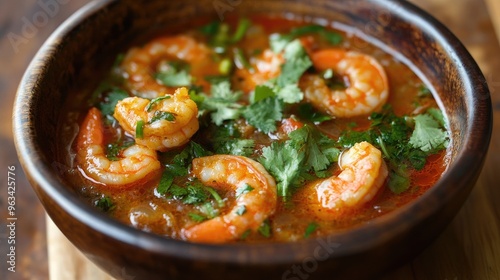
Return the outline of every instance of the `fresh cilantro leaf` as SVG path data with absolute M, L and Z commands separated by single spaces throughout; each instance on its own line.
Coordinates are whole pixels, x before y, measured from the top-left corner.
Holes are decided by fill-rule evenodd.
M 169 99 L 172 97 L 168 95 L 164 95 L 166 96 L 161 96 L 153 99 L 149 102 L 145 108 L 146 111 L 149 112 L 151 111 L 156 104 L 163 100 Z
M 309 125 L 305 125 L 305 126 L 294 131 L 289 134 L 290 139 L 295 147 L 305 154 L 305 166 L 306 170 L 312 169 L 317 172 L 320 171 L 325 170 L 332 162 L 337 161 L 340 151 L 335 148 L 335 141 L 327 137 Z
M 307 172 L 312 171 L 320 173 L 329 167 L 331 163 L 337 160 L 340 152 L 335 146 L 336 142 L 325 136 L 310 126 L 307 125 L 294 131 L 289 134 L 289 140 L 283 143 L 274 142 L 268 147 L 262 148 L 262 156 L 259 160 L 263 165 L 276 179 L 278 184 L 277 186 L 279 195 L 285 197 L 290 195 L 293 186 L 301 184 L 299 183 L 309 176 Z
M 106 147 L 106 156 L 109 160 L 114 161 L 115 161 L 119 160 L 119 156 L 122 151 L 131 146 L 136 142 L 133 141 L 128 141 L 124 142 L 117 142 L 109 144 Z
M 235 197 L 238 198 L 242 195 L 248 193 L 253 190 L 255 189 L 248 184 L 244 184 L 246 185 L 241 186 L 236 190 Z
M 258 229 L 258 232 L 265 237 L 268 238 L 271 236 L 271 226 L 268 220 L 265 220 Z
M 220 125 L 226 120 L 233 120 L 239 118 L 242 110 L 242 106 L 236 102 L 240 99 L 242 92 L 233 92 L 230 88 L 230 83 L 226 81 L 215 84 L 212 84 L 211 89 L 211 96 L 206 96 L 202 104 L 201 108 L 211 112 L 211 116 L 212 120 L 216 125 Z
M 204 214 L 205 214 L 207 218 L 212 219 L 218 216 L 218 214 L 219 214 L 217 209 L 215 209 L 211 202 L 207 202 L 199 206 L 200 211 Z
M 297 103 L 303 100 L 304 95 L 302 91 L 300 89 L 297 84 L 289 84 L 282 87 L 275 87 L 276 95 L 278 97 L 286 103 L 290 104 Z
M 129 97 L 128 93 L 126 91 L 116 87 L 112 87 L 108 93 L 106 95 L 103 102 L 101 102 L 98 106 L 103 115 L 113 115 L 116 105 L 119 101 Z
M 304 103 L 299 106 L 298 110 L 298 114 L 301 119 L 304 119 L 312 122 L 316 124 L 331 120 L 332 120 L 332 117 L 328 116 L 329 115 L 322 114 L 316 111 L 310 103 Z
M 414 147 L 420 149 L 425 152 L 430 152 L 434 150 L 439 149 L 447 146 L 448 138 L 447 133 L 443 130 L 439 128 L 439 123 L 434 118 L 427 114 L 422 114 L 414 117 L 415 123 L 415 128 L 409 142 Z
M 423 97 L 432 96 L 432 94 L 430 90 L 424 85 L 421 85 L 419 88 L 419 90 L 417 96 L 419 97 Z
M 391 191 L 396 194 L 399 194 L 407 190 L 410 186 L 410 180 L 407 168 L 404 164 L 396 167 L 391 170 L 389 174 L 389 179 L 388 186 Z
M 264 85 L 257 85 L 255 88 L 255 89 L 250 97 L 250 102 L 253 103 L 251 104 L 256 103 L 269 97 L 273 97 L 276 95 L 272 88 L 270 86 Z
M 252 104 L 244 109 L 243 115 L 249 124 L 255 127 L 259 130 L 265 133 L 275 132 L 277 128 L 276 121 L 282 120 L 282 113 L 284 106 L 282 101 L 275 97 L 269 97 Z
M 216 202 L 219 207 L 223 207 L 224 206 L 224 202 L 222 198 L 220 196 L 214 189 L 209 187 L 205 187 L 205 188 L 212 196 Z
M 182 198 L 182 202 L 186 204 L 198 204 L 207 201 L 208 197 L 208 195 L 203 186 L 195 184 L 196 185 L 189 185 L 185 188 L 187 189 L 187 194 Z
M 163 72 L 156 73 L 155 78 L 163 84 L 163 85 L 171 87 L 176 87 L 189 86 L 191 83 L 192 78 L 190 74 L 186 70 L 182 70 L 178 71 L 172 68 L 169 68 L 173 70 L 171 70 Z
M 271 49 L 274 53 L 279 53 L 283 51 L 288 43 L 292 40 L 293 40 L 293 36 L 282 34 L 274 33 L 272 34 L 271 34 L 269 38 L 269 42 Z
M 156 111 L 153 116 L 151 120 L 147 123 L 150 124 L 151 124 L 157 121 L 162 120 L 166 120 L 171 122 L 175 121 L 176 117 L 175 118 L 176 114 L 174 113 L 167 112 L 161 111 Z
M 173 183 L 174 177 L 172 173 L 167 171 L 165 172 L 163 172 L 158 186 L 157 187 L 157 192 L 162 195 L 165 195 L 169 190 Z
M 284 52 L 285 63 L 281 66 L 281 73 L 277 80 L 277 86 L 284 87 L 288 85 L 297 83 L 299 79 L 302 75 L 308 68 L 312 66 L 312 62 L 307 54 L 300 41 L 301 40 L 295 40 L 290 43 L 286 45 Z
M 311 234 L 319 228 L 319 225 L 317 223 L 313 222 L 309 224 L 306 228 L 304 234 L 304 238 L 308 238 Z
M 111 198 L 107 196 L 104 196 L 99 199 L 95 201 L 94 205 L 101 210 L 101 211 L 106 212 L 113 210 L 115 207 L 115 206 L 111 200 Z
M 208 156 L 209 154 L 202 146 L 191 140 L 188 145 L 179 153 L 172 159 L 170 163 L 165 164 L 166 170 L 164 171 L 170 173 L 172 177 L 179 176 L 184 176 L 188 175 L 189 166 L 194 158 L 202 157 L 204 156 Z
M 434 118 L 435 120 L 439 122 L 441 128 L 446 128 L 447 126 L 444 116 L 441 110 L 440 110 L 436 108 L 430 108 L 425 112 Z
M 215 150 L 216 154 L 228 154 L 242 156 L 249 156 L 254 153 L 255 141 L 251 139 L 226 139 L 222 141 L 216 141 Z
M 298 27 L 292 29 L 288 34 L 279 34 L 275 33 L 271 35 L 269 39 L 271 48 L 273 52 L 278 53 L 282 51 L 288 43 L 297 38 L 309 34 L 318 34 L 325 40 L 329 43 L 335 45 L 341 43 L 343 39 L 341 35 L 333 31 L 327 30 L 324 26 L 316 25 L 308 25 L 304 26 Z
M 299 152 L 288 140 L 286 143 L 274 142 L 268 147 L 264 147 L 262 150 L 262 156 L 259 160 L 261 164 L 265 167 L 278 182 L 277 187 L 278 195 L 285 197 L 289 196 L 291 191 L 290 189 L 295 181 L 300 178 L 301 172 L 303 171 L 302 164 L 304 157 L 304 153 Z

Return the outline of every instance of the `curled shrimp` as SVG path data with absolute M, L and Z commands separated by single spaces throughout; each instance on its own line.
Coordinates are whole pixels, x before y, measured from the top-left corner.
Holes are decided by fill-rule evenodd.
M 195 242 L 214 243 L 223 243 L 240 238 L 245 231 L 257 229 L 264 221 L 268 217 L 273 214 L 276 208 L 277 200 L 276 187 L 274 179 L 269 174 L 260 163 L 248 158 L 240 156 L 224 155 L 216 155 L 212 156 L 204 157 L 194 159 L 192 163 L 192 172 L 202 183 L 217 189 L 223 189 L 231 191 L 235 191 L 242 188 L 247 190 L 235 198 L 235 205 L 226 214 L 201 223 L 184 230 L 185 239 Z M 244 211 L 237 211 L 244 208 Z
M 346 211 L 358 208 L 372 199 L 378 192 L 387 177 L 388 173 L 387 167 L 379 150 L 367 142 L 361 142 L 356 144 L 348 150 L 342 154 L 339 164 L 342 171 L 338 176 L 334 176 L 311 184 L 305 187 L 302 192 L 298 193 L 298 199 L 305 202 L 306 206 L 312 213 L 318 217 L 328 220 L 334 219 Z
M 190 137 L 196 133 L 199 127 L 198 117 L 198 109 L 196 103 L 190 99 L 186 88 L 180 88 L 172 95 L 167 95 L 156 100 L 151 100 L 138 97 L 128 97 L 118 102 L 115 108 L 114 116 L 125 131 L 135 136 L 136 143 L 146 146 L 151 149 L 161 151 L 181 146 L 189 141 Z M 139 120 L 143 122 L 143 134 L 141 138 L 135 135 Z
M 375 58 L 357 52 L 338 49 L 326 49 L 312 53 L 311 59 L 315 68 L 320 71 L 325 71 L 331 69 L 334 73 L 344 76 L 348 79 L 348 84 L 346 89 L 330 89 L 326 84 L 324 79 L 316 75 L 304 75 L 301 80 L 300 85 L 304 92 L 306 99 L 319 110 L 336 117 L 353 117 L 368 114 L 378 109 L 387 101 L 389 89 L 388 83 L 385 71 Z
M 141 48 L 134 48 L 129 51 L 122 62 L 121 67 L 127 76 L 126 84 L 134 94 L 145 98 L 153 98 L 167 94 L 171 94 L 175 89 L 161 84 L 157 82 L 153 75 L 156 71 L 156 67 L 162 61 L 180 60 L 189 63 L 190 74 L 197 79 L 197 83 L 204 87 L 209 85 L 203 78 L 205 76 L 218 74 L 218 65 L 212 60 L 212 51 L 204 44 L 197 41 L 193 37 L 183 35 L 168 37 L 161 37 L 150 42 Z
M 282 54 L 277 54 L 272 51 L 268 49 L 257 56 L 250 59 L 250 65 L 246 67 L 242 66 L 237 68 L 234 74 L 234 77 L 237 87 L 246 93 L 248 93 L 255 89 L 256 86 L 263 84 L 269 80 L 278 77 L 281 71 L 281 66 L 284 61 Z
M 151 179 L 151 175 L 158 173 L 160 169 L 160 163 L 157 158 L 157 153 L 153 150 L 141 145 L 134 145 L 125 149 L 121 154 L 121 158 L 115 161 L 111 161 L 106 157 L 106 153 L 104 145 L 104 130 L 101 112 L 96 108 L 91 108 L 83 122 L 76 140 L 76 160 L 80 169 L 88 177 L 97 182 L 105 184 L 109 186 L 124 187 L 134 184 L 139 184 L 147 180 Z

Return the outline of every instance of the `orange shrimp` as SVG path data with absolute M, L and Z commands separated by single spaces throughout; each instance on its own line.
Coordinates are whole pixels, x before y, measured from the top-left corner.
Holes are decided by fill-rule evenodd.
M 352 117 L 368 114 L 380 108 L 387 100 L 389 92 L 389 88 L 386 74 L 384 69 L 373 57 L 353 51 L 348 51 L 340 49 L 326 49 L 315 52 L 311 55 L 311 59 L 315 68 L 320 71 L 324 71 L 330 69 L 335 73 L 347 77 L 350 82 L 346 89 L 330 89 L 322 78 L 317 75 L 304 75 L 300 82 L 300 86 L 304 92 L 306 100 L 322 112 L 338 117 Z
M 251 70 L 243 67 L 236 69 L 233 80 L 235 81 L 237 87 L 243 91 L 243 92 L 248 93 L 255 89 L 256 86 L 263 84 L 269 80 L 275 78 L 279 76 L 281 71 L 281 66 L 284 62 L 283 54 L 277 54 L 272 51 L 267 49 L 259 55 L 255 57 L 250 58 L 250 62 Z
M 234 207 L 229 210 L 229 212 L 223 215 L 201 223 L 184 230 L 184 235 L 187 240 L 196 242 L 211 243 L 222 243 L 231 241 L 240 238 L 245 231 L 250 230 L 256 230 L 264 221 L 267 218 L 274 213 L 277 203 L 276 185 L 274 180 L 260 163 L 248 158 L 240 156 L 224 155 L 216 155 L 212 156 L 204 157 L 194 159 L 192 163 L 192 172 L 202 183 L 215 188 L 235 191 L 240 188 L 248 187 L 247 191 L 236 197 Z M 237 210 L 243 207 L 245 210 L 243 214 Z
M 76 140 L 76 159 L 79 169 L 89 178 L 99 183 L 105 184 L 112 187 L 126 187 L 142 183 L 146 180 L 151 180 L 155 178 L 154 174 L 159 174 L 160 166 L 156 152 L 144 146 L 136 144 L 124 150 L 120 159 L 115 161 L 110 160 L 106 156 L 106 150 L 104 146 L 104 130 L 101 112 L 96 108 L 91 108 L 83 122 Z
M 146 98 L 153 98 L 173 93 L 175 88 L 165 86 L 157 82 L 153 75 L 156 71 L 155 67 L 162 61 L 180 60 L 189 63 L 190 73 L 196 80 L 197 84 L 203 86 L 207 91 L 209 84 L 204 80 L 204 76 L 215 75 L 219 74 L 218 64 L 213 61 L 212 57 L 213 51 L 205 45 L 186 35 L 180 35 L 169 37 L 161 37 L 150 42 L 141 48 L 132 48 L 126 55 L 121 65 L 126 75 L 126 84 L 133 94 Z
M 299 201 L 305 202 L 304 206 L 314 215 L 325 220 L 331 220 L 336 218 L 346 211 L 358 208 L 374 198 L 387 178 L 388 172 L 386 165 L 379 150 L 367 142 L 361 142 L 356 144 L 341 155 L 339 165 L 342 170 L 339 175 L 315 182 L 310 184 L 296 194 Z
M 114 116 L 123 128 L 128 133 L 135 135 L 137 123 L 141 120 L 144 121 L 143 134 L 142 138 L 135 137 L 136 143 L 146 146 L 154 150 L 163 151 L 180 146 L 188 142 L 191 137 L 199 130 L 198 113 L 198 109 L 196 103 L 190 99 L 189 95 L 186 88 L 178 88 L 174 94 L 159 101 L 150 106 L 151 100 L 138 97 L 128 97 L 118 102 L 115 108 Z M 156 117 L 160 114 L 171 114 L 172 120 L 159 119 Z

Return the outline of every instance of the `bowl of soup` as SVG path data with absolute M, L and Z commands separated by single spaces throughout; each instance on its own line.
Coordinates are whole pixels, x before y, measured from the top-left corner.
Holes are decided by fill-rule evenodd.
M 21 163 L 47 213 L 68 239 L 92 261 L 113 276 L 122 279 L 164 278 L 181 279 L 255 278 L 264 275 L 271 279 L 366 278 L 376 276 L 412 259 L 440 233 L 459 210 L 474 185 L 483 164 L 491 134 L 491 101 L 484 77 L 467 50 L 443 25 L 410 3 L 387 1 L 182 1 L 93 1 L 66 21 L 44 44 L 25 73 L 15 100 L 14 127 L 16 145 Z

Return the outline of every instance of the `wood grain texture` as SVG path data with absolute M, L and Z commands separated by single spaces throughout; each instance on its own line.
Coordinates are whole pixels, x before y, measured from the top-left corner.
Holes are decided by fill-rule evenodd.
M 494 110 L 494 130 L 489 152 L 483 171 L 473 191 L 464 206 L 442 235 L 418 257 L 414 261 L 387 275 L 384 279 L 500 279 L 500 188 L 498 188 L 500 159 L 500 78 L 497 74 L 500 70 L 500 48 L 492 22 L 497 24 L 497 31 L 500 35 L 500 1 L 493 0 L 411 0 L 417 5 L 428 11 L 452 30 L 462 41 L 479 64 L 488 81 L 492 95 Z M 19 189 L 18 196 L 21 224 L 18 230 L 20 239 L 18 270 L 15 274 L 6 274 L 6 269 L 1 265 L 0 279 L 48 279 L 50 274 L 50 279 L 104 279 L 111 279 L 76 250 L 50 221 L 45 224 L 44 212 L 20 170 L 17 176 Z M 29 61 L 46 37 L 72 12 L 88 1 L 82 0 L 73 0 L 59 7 L 59 12 L 49 19 L 27 42 L 20 45 L 16 51 L 7 35 L 11 32 L 22 34 L 24 18 L 30 21 L 35 13 L 42 10 L 35 0 L 24 0 L 22 1 L 2 1 L 0 5 L 0 60 L 3 67 L 0 67 L 0 92 L 2 100 L 0 114 L 1 120 L 10 120 L 11 109 L 14 93 L 21 76 Z M 19 166 L 13 148 L 10 122 L 2 121 L 0 125 L 2 170 L 12 164 Z M 1 245 L 2 257 L 5 248 Z M 48 242 L 44 241 L 46 231 Z M 5 219 L 2 211 L 2 224 Z

